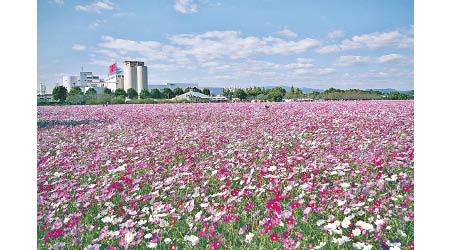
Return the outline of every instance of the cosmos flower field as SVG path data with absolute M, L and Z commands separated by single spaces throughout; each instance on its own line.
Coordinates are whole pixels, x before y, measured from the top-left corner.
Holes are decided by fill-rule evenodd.
M 38 106 L 37 143 L 37 249 L 44 249 L 274 249 L 414 249 L 414 106 L 413 101 L 350 101 L 346 102 L 278 103 L 177 104 L 86 106 Z

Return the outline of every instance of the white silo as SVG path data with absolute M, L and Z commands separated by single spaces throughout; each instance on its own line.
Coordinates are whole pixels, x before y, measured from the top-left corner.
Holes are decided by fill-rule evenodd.
M 70 81 L 71 83 L 71 77 L 69 76 L 63 76 L 63 81 L 62 83 L 65 88 L 66 86 L 67 91 L 70 91 L 71 87 Z
M 145 66 L 137 66 L 137 91 L 139 95 L 143 89 L 148 89 L 147 76 L 147 67 Z
M 45 84 L 41 83 L 40 86 L 40 95 L 45 95 L 46 93 L 46 88 Z
M 116 75 L 116 85 L 117 87 L 115 88 L 119 88 L 124 89 L 124 79 L 123 75 Z
M 126 91 L 130 88 L 137 90 L 137 75 L 136 66 L 133 65 L 126 61 L 124 64 L 124 90 Z

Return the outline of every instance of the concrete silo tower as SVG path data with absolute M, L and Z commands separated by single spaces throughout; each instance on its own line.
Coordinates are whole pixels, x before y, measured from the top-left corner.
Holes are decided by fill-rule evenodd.
M 148 89 L 147 72 L 147 67 L 142 65 L 138 66 L 137 67 L 137 91 L 139 95 L 143 89 Z
M 40 86 L 40 93 L 39 91 L 40 95 L 45 95 L 46 93 L 46 88 L 45 84 L 41 83 Z
M 136 65 L 137 67 L 137 62 L 131 61 L 125 61 L 124 64 L 124 90 L 126 91 L 130 88 L 132 88 L 136 90 L 137 92 L 137 72 Z

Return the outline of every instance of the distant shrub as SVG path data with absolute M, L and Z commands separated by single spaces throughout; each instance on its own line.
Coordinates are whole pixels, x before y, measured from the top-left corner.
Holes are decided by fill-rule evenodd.
M 86 101 L 86 105 L 96 105 L 105 104 L 102 100 L 90 99 Z
M 125 104 L 125 100 L 124 99 L 119 97 L 114 97 L 116 98 L 111 99 L 111 104 Z

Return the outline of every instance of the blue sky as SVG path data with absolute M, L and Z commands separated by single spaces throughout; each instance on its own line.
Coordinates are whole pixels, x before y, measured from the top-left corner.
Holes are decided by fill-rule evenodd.
M 242 87 L 272 85 L 284 85 L 325 89 L 332 87 L 344 89 L 355 88 L 393 88 L 401 90 L 413 90 L 414 24 L 414 12 L 413 1 L 407 0 L 338 1 L 262 0 L 129 0 L 125 1 L 113 0 L 39 0 L 37 5 L 38 15 L 38 84 L 42 82 L 50 89 L 66 74 L 76 75 L 82 68 L 101 76 L 107 75 L 109 64 L 118 62 L 120 68 L 124 60 L 143 60 L 148 67 L 148 84 L 162 84 L 168 82 L 195 82 L 202 86 L 216 87 L 231 86 Z

